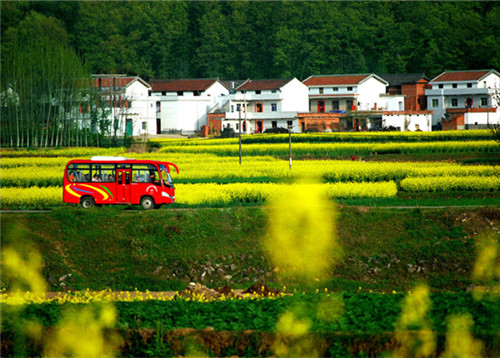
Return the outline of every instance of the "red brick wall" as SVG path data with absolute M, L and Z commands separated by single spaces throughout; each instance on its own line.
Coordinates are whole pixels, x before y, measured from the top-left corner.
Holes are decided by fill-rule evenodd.
M 445 130 L 457 130 L 460 125 L 463 129 L 464 123 L 464 114 L 454 114 L 450 116 L 450 120 L 449 121 L 443 120 L 442 123 L 442 129 Z
M 207 115 L 207 126 L 209 130 L 210 134 L 219 134 L 222 129 L 222 122 L 225 118 L 225 113 L 211 113 Z
M 415 84 L 403 84 L 402 87 L 401 94 L 407 96 L 405 99 L 405 110 L 418 111 L 427 109 L 427 100 L 425 94 L 425 89 L 431 88 L 427 81 L 423 79 Z
M 341 130 L 340 125 L 339 113 L 299 113 L 297 116 L 299 120 L 299 124 L 301 129 L 305 131 L 312 129 L 322 131 L 326 129 Z

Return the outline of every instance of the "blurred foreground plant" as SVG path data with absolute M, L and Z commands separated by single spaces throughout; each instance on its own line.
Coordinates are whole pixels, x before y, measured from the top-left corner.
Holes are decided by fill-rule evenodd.
M 307 282 L 324 280 L 328 278 L 336 258 L 340 257 L 340 247 L 337 241 L 337 236 L 333 226 L 337 215 L 336 207 L 322 195 L 321 185 L 315 184 L 296 184 L 282 187 L 276 189 L 272 196 L 267 210 L 269 219 L 268 234 L 264 241 L 264 247 L 271 262 L 275 265 L 278 275 L 285 279 L 298 279 Z

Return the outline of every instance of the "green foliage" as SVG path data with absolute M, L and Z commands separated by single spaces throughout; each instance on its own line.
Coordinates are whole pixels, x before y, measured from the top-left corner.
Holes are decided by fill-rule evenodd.
M 353 352 L 359 349 L 354 342 L 363 342 L 365 349 L 380 349 L 381 342 L 389 343 L 389 339 L 395 334 L 404 294 L 347 293 L 331 294 L 297 294 L 277 299 L 241 300 L 216 301 L 208 303 L 179 299 L 168 301 L 117 302 L 118 321 L 115 326 L 117 331 L 128 338 L 127 345 L 122 347 L 122 356 L 140 356 L 160 354 L 172 354 L 172 350 L 180 349 L 164 339 L 164 335 L 173 330 L 189 328 L 202 331 L 208 327 L 213 327 L 212 335 L 222 331 L 228 331 L 237 336 L 251 330 L 255 331 L 256 339 L 241 341 L 249 354 L 253 350 L 252 356 L 268 354 L 268 347 L 259 346 L 260 334 L 274 334 L 280 315 L 290 310 L 300 317 L 308 317 L 312 322 L 310 334 L 324 338 L 332 354 L 344 356 L 347 349 Z M 442 338 L 446 332 L 446 318 L 451 314 L 469 312 L 474 322 L 473 334 L 487 343 L 487 355 L 496 355 L 498 351 L 495 341 L 498 330 L 499 305 L 495 302 L 474 300 L 470 293 L 431 293 L 432 307 L 429 316 L 433 331 Z M 29 304 L 17 315 L 10 314 L 10 306 L 2 304 L 2 325 L 3 349 L 8 348 L 16 321 L 37 320 L 45 327 L 53 327 L 67 308 L 86 306 L 81 304 L 51 304 Z M 332 320 L 324 320 L 317 312 L 318 304 L 327 297 L 340 297 L 344 305 L 344 314 Z M 27 344 L 28 355 L 36 355 L 36 347 Z M 153 334 L 152 339 L 145 339 L 140 333 L 148 331 Z M 444 340 L 438 342 L 438 350 L 444 349 Z M 230 345 L 224 349 L 236 349 L 238 345 Z M 137 332 L 137 338 L 132 339 L 131 332 Z M 205 350 L 209 348 L 201 346 L 197 348 Z M 386 349 L 390 349 L 391 345 L 386 345 Z
M 2 243 L 7 245 L 16 239 L 7 230 L 14 225 L 20 227 L 28 240 L 34 243 L 42 254 L 45 265 L 43 274 L 49 283 L 51 290 L 61 290 L 59 277 L 72 273 L 72 278 L 66 281 L 66 289 L 103 289 L 180 290 L 193 280 L 214 287 L 228 285 L 248 288 L 254 281 L 264 281 L 270 284 L 277 283 L 272 267 L 265 261 L 259 241 L 263 234 L 268 221 L 261 208 L 249 207 L 221 209 L 163 210 L 139 213 L 118 207 L 106 207 L 85 211 L 77 209 L 73 210 L 63 207 L 52 212 L 34 213 L 3 213 L 2 218 Z M 433 290 L 464 290 L 471 285 L 470 271 L 473 265 L 475 234 L 490 227 L 489 222 L 498 223 L 498 209 L 460 209 L 452 210 L 438 209 L 393 211 L 378 209 L 363 212 L 356 209 L 342 208 L 338 221 L 339 240 L 345 254 L 337 266 L 331 269 L 333 278 L 325 284 L 330 288 L 356 292 L 359 286 L 379 291 L 406 290 L 416 281 L 427 281 Z
M 495 2 L 300 2 L 274 1 L 270 2 L 107 2 L 45 3 L 2 2 L 2 35 L 10 27 L 14 26 L 32 10 L 62 20 L 76 50 L 80 52 L 93 73 L 121 73 L 136 74 L 146 78 L 218 77 L 223 78 L 283 78 L 296 77 L 302 80 L 312 74 L 378 72 L 382 73 L 423 72 L 432 77 L 448 69 L 500 68 L 500 6 Z

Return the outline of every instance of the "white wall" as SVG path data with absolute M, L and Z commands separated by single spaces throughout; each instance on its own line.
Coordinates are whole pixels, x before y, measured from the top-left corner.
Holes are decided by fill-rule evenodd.
M 286 112 L 294 111 L 299 112 L 309 112 L 309 106 L 308 87 L 295 78 L 289 82 L 281 88 L 282 94 L 283 99 L 281 105 L 281 111 Z M 278 111 L 280 111 L 280 106 L 278 106 Z
M 200 96 L 161 96 L 161 131 L 174 130 L 182 130 L 183 134 L 192 134 L 196 131 L 200 130 L 203 125 L 206 125 L 208 111 L 212 106 L 212 102 L 210 97 Z
M 380 98 L 380 102 L 384 110 L 391 111 L 402 111 L 404 110 L 404 106 L 405 96 L 403 95 L 381 95 Z
M 180 130 L 184 134 L 192 134 L 197 131 L 201 130 L 202 126 L 207 124 L 207 115 L 208 111 L 219 103 L 224 104 L 227 100 L 227 96 L 230 92 L 220 82 L 216 81 L 208 88 L 200 94 L 201 95 L 196 97 L 192 91 L 184 91 L 182 96 L 177 95 L 177 92 L 168 92 L 164 95 L 160 95 L 161 107 L 161 131 Z M 155 94 L 161 94 L 161 92 L 155 92 Z
M 156 102 L 159 98 L 148 96 L 149 88 L 139 81 L 137 79 L 126 88 L 126 96 L 131 102 L 132 105 L 124 115 L 124 120 L 127 118 L 132 118 L 133 124 L 133 135 L 136 136 L 147 134 L 156 134 Z M 146 122 L 146 129 L 143 129 L 143 122 Z M 125 132 L 125 125 L 124 123 L 123 131 Z
M 480 112 L 481 113 L 471 112 L 465 113 L 464 120 L 465 125 L 473 126 L 477 125 L 485 127 L 489 124 L 492 125 L 496 124 L 500 124 L 500 113 L 497 108 L 497 112 L 488 112 L 490 113 Z
M 400 127 L 401 131 L 405 131 L 405 124 L 408 131 L 415 131 L 418 125 L 419 129 L 423 131 L 432 131 L 432 118 L 431 114 L 407 115 L 402 114 L 394 115 L 388 115 L 384 114 L 382 117 L 382 126 L 385 127 L 391 126 L 396 127 Z
M 357 101 L 360 103 L 357 110 L 372 110 L 377 102 L 377 109 L 383 107 L 382 102 L 380 96 L 386 93 L 386 85 L 374 77 L 370 77 L 370 78 L 363 82 L 358 85 L 358 93 L 359 95 Z

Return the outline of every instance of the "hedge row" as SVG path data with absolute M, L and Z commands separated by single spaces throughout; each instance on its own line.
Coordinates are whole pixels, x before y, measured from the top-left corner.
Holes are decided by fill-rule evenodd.
M 469 130 L 465 131 L 448 131 L 426 132 L 358 132 L 348 133 L 344 132 L 330 133 L 314 133 L 302 134 L 292 133 L 294 143 L 360 143 L 365 142 L 369 143 L 400 142 L 431 142 L 454 141 L 464 141 L 493 140 L 492 133 L 488 130 Z M 234 144 L 239 142 L 237 138 L 231 138 L 229 139 L 213 139 L 201 141 L 195 140 L 152 139 L 151 141 L 159 144 L 163 146 L 177 145 L 181 146 Z M 242 135 L 242 143 L 248 144 L 265 143 L 288 143 L 289 139 L 289 134 L 258 134 L 254 135 Z
M 120 302 L 114 303 L 118 313 L 118 321 L 115 326 L 130 341 L 130 331 L 140 332 L 152 330 L 161 336 L 154 339 L 150 331 L 148 340 L 142 335 L 136 335 L 143 338 L 124 345 L 125 355 L 148 355 L 148 350 L 155 344 L 162 345 L 168 332 L 173 330 L 186 329 L 204 330 L 210 327 L 210 332 L 230 331 L 235 332 L 276 333 L 279 318 L 286 312 L 292 312 L 296 319 L 302 322 L 309 322 L 308 334 L 324 338 L 333 348 L 338 337 L 345 344 L 344 339 L 349 337 L 369 342 L 384 336 L 388 341 L 395 332 L 401 311 L 404 294 L 348 293 L 331 295 L 321 294 L 297 294 L 276 299 L 232 300 L 205 302 L 189 301 L 182 299 L 166 301 Z M 500 341 L 498 334 L 500 327 L 500 307 L 495 300 L 474 300 L 470 293 L 435 293 L 430 296 L 432 306 L 426 317 L 432 329 L 440 338 L 447 332 L 448 319 L 455 314 L 469 314 L 473 319 L 472 333 L 476 338 L 483 339 L 487 355 L 499 355 Z M 37 321 L 45 327 L 54 327 L 61 317 L 64 310 L 88 306 L 84 304 L 64 304 L 50 303 L 26 305 L 23 311 L 3 304 L 2 348 L 13 342 L 13 333 L 20 322 Z M 325 302 L 338 305 L 329 312 L 338 312 L 330 316 L 324 313 Z M 438 352 L 444 349 L 444 340 L 440 339 L 438 343 Z M 383 344 L 377 343 L 379 354 Z M 41 353 L 31 351 L 28 355 L 36 355 Z M 417 323 L 413 329 L 420 329 Z M 341 355 L 348 356 L 348 350 Z

